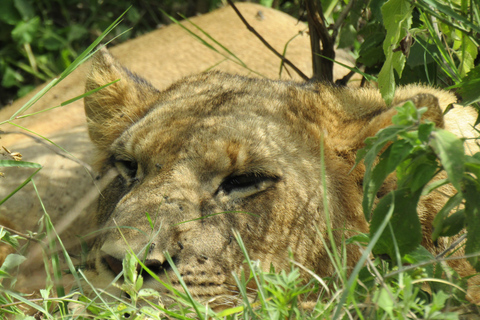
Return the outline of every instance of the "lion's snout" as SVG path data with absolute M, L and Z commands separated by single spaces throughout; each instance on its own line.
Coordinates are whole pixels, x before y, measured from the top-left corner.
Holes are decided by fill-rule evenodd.
M 156 259 L 145 259 L 143 262 L 147 269 L 155 274 L 160 275 L 164 273 L 164 272 L 168 272 L 171 268 L 168 262 L 164 259 L 163 261 Z M 104 263 L 112 273 L 116 276 L 121 273 L 123 269 L 123 265 L 122 261 L 110 255 L 105 254 L 102 259 Z M 149 273 L 143 269 L 140 265 L 137 265 L 137 272 L 141 273 L 144 277 L 148 277 Z

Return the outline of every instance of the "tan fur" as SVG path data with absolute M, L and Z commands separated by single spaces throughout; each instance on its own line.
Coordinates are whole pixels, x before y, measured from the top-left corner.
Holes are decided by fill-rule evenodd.
M 118 271 L 128 245 L 138 254 L 145 255 L 147 264 L 163 279 L 170 278 L 176 288 L 181 287 L 165 259 L 164 251 L 168 251 L 193 295 L 201 299 L 214 300 L 210 305 L 221 305 L 235 300 L 235 282 L 231 273 L 240 273 L 244 259 L 233 236 L 234 230 L 239 232 L 252 259 L 261 261 L 263 268 L 289 269 L 288 248 L 292 249 L 295 260 L 322 277 L 332 275 L 334 271 L 322 239 L 327 229 L 324 205 L 328 206 L 336 245 L 359 232 L 368 232 L 368 225 L 361 210 L 363 167 L 359 166 L 349 174 L 354 163 L 356 151 L 363 146 L 363 140 L 389 124 L 396 110 L 386 107 L 376 89 L 336 88 L 326 85 L 256 79 L 216 72 L 203 73 L 183 78 L 163 91 L 127 71 L 105 50 L 96 56 L 85 87 L 90 90 L 119 78 L 119 82 L 86 98 L 85 107 L 90 137 L 95 146 L 96 166 L 101 175 L 116 171 L 116 176 L 102 192 L 89 228 L 104 229 L 103 233 L 96 238 L 90 257 L 91 261 L 86 272 L 94 284 L 106 287 Z M 407 86 L 398 90 L 393 105 L 412 99 L 418 107 L 429 107 L 426 117 L 440 126 L 451 126 L 451 121 L 442 117 L 442 110 L 456 99 L 448 92 L 421 86 Z M 446 199 L 441 195 L 435 194 L 423 200 L 418 210 L 424 227 L 424 245 L 435 254 L 441 252 L 447 244 L 443 239 L 437 248 L 429 241 L 431 220 Z M 347 246 L 348 266 L 352 268 L 361 254 L 356 246 Z M 321 184 L 321 140 L 324 144 L 327 186 Z M 463 276 L 473 272 L 463 261 L 454 265 Z M 472 286 L 470 299 L 478 302 L 480 297 Z M 146 279 L 145 284 L 162 290 L 154 280 Z M 151 51 L 153 64 L 165 62 Z M 390 184 L 381 192 L 388 192 L 395 184 Z M 91 188 L 86 183 L 77 187 L 86 189 Z M 147 212 L 154 224 L 152 229 L 147 217 Z M 147 244 L 151 250 L 145 254 Z M 324 194 L 328 202 L 323 204 Z

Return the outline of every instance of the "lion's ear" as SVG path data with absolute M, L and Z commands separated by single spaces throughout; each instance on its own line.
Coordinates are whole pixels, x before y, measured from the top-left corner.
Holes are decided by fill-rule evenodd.
M 121 65 L 106 49 L 102 49 L 95 55 L 91 69 L 86 82 L 86 92 L 118 80 L 120 80 L 84 98 L 85 106 L 85 112 L 87 117 L 89 133 L 91 140 L 102 149 L 110 144 L 124 131 L 143 116 L 151 105 L 159 98 L 159 91 L 154 88 L 149 82 L 132 73 Z
M 356 102 L 354 106 L 343 107 L 343 121 L 339 123 L 343 130 L 336 130 L 345 134 L 337 135 L 327 136 L 326 141 L 340 154 L 347 160 L 353 163 L 357 151 L 364 147 L 364 142 L 366 138 L 375 136 L 378 131 L 392 124 L 392 117 L 399 111 L 395 108 L 402 105 L 408 100 L 412 101 L 417 108 L 421 108 L 426 107 L 428 111 L 423 114 L 422 119 L 434 122 L 437 127 L 444 128 L 443 110 L 450 104 L 456 101 L 454 95 L 447 92 L 427 87 L 417 86 L 408 86 L 399 89 L 391 107 L 386 107 L 380 96 L 374 97 L 367 92 L 363 94 L 355 93 L 354 99 L 349 99 Z
M 397 107 L 402 106 L 407 101 L 411 101 L 416 106 L 417 110 L 426 106 L 427 110 L 422 116 L 422 120 L 428 120 L 434 123 L 437 127 L 442 128 L 444 127 L 444 121 L 442 109 L 439 103 L 439 99 L 434 95 L 430 93 L 420 93 L 407 97 L 396 98 L 394 101 L 395 104 L 390 108 L 372 118 L 359 134 L 358 138 L 363 140 L 368 137 L 373 136 L 380 130 L 392 124 L 392 117 L 397 114 Z

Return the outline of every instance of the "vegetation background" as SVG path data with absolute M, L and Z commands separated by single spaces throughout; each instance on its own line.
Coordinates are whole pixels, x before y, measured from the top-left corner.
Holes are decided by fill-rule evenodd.
M 292 267 L 291 273 L 263 273 L 249 260 L 250 274 L 239 280 L 239 288 L 254 277 L 258 284 L 261 310 L 249 304 L 217 313 L 193 301 L 189 294 L 176 292 L 179 302 L 189 306 L 177 313 L 154 306 L 150 309 L 140 308 L 135 304 L 140 297 L 154 294 L 141 288 L 142 280 L 135 267 L 138 262 L 131 256 L 124 264 L 130 302 L 124 301 L 115 307 L 96 305 L 88 310 L 100 318 L 116 318 L 133 315 L 137 319 L 168 317 L 187 319 L 193 313 L 196 318 L 260 319 L 295 318 L 312 318 L 399 319 L 403 318 L 458 319 L 458 315 L 452 307 L 467 306 L 462 312 L 472 310 L 461 293 L 465 284 L 461 278 L 451 285 L 442 280 L 442 268 L 424 267 L 424 261 L 440 261 L 413 242 L 400 246 L 399 234 L 412 235 L 401 231 L 401 225 L 393 224 L 388 226 L 395 237 L 382 232 L 390 219 L 400 218 L 415 224 L 415 205 L 421 192 L 432 191 L 425 185 L 442 169 L 448 173 L 448 180 L 458 191 L 435 221 L 436 237 L 457 235 L 465 226 L 468 232 L 466 251 L 471 254 L 470 261 L 479 271 L 480 229 L 480 155 L 465 155 L 462 141 L 428 124 L 420 124 L 420 112 L 412 105 L 405 105 L 394 122 L 395 127 L 371 140 L 362 155 L 368 168 L 364 184 L 365 196 L 363 205 L 366 217 L 373 215 L 371 234 L 359 239 L 368 243 L 364 260 L 349 276 L 343 271 L 341 263 L 337 264 L 339 277 L 324 288 L 334 291 L 332 300 L 320 299 L 308 316 L 299 308 L 299 296 L 322 288 L 322 282 L 313 280 L 307 289 L 299 279 L 298 270 Z M 476 0 L 378 0 L 364 1 L 320 0 L 323 18 L 328 36 L 338 47 L 350 50 L 366 78 L 377 82 L 385 100 L 391 99 L 396 84 L 420 82 L 455 90 L 461 104 L 478 106 L 480 99 L 480 3 Z M 172 1 L 139 0 L 135 1 L 69 0 L 0 0 L 0 106 L 7 104 L 60 73 L 131 5 L 122 22 L 107 37 L 117 43 L 170 23 L 169 15 L 179 18 L 209 11 L 226 4 L 223 0 Z M 397 173 L 399 189 L 383 198 L 372 213 L 372 195 L 392 171 Z M 260 0 L 261 4 L 282 10 L 303 20 L 308 20 L 301 1 Z M 56 308 L 56 297 L 49 298 L 50 292 L 45 289 L 45 308 L 41 312 L 48 318 L 58 317 L 58 311 L 67 312 L 65 308 Z M 0 295 L 0 305 L 8 306 L 9 312 L 21 314 L 12 301 L 26 299 L 5 290 L 6 296 Z M 380 255 L 387 254 L 392 260 L 367 261 L 369 249 Z M 433 278 L 442 285 L 432 285 L 431 295 L 421 290 L 422 283 Z M 403 210 L 398 212 L 387 209 L 391 203 Z M 378 158 L 376 154 L 388 144 L 389 148 Z M 395 197 L 410 205 L 401 208 Z M 403 263 L 410 263 L 413 267 L 400 270 Z M 60 307 L 74 298 L 70 296 L 60 303 Z M 413 212 L 409 219 L 404 219 L 406 210 Z M 334 260 L 341 261 L 336 253 L 332 253 Z M 380 165 L 372 168 L 377 158 Z M 56 312 L 50 316 L 45 310 Z M 455 208 L 455 214 L 448 215 Z
M 107 40 L 119 36 L 114 40 L 113 44 L 133 38 L 170 23 L 170 19 L 158 9 L 178 19 L 183 15 L 187 17 L 207 12 L 226 4 L 223 0 L 167 0 L 163 1 L 151 0 L 120 1 L 86 0 L 62 0 L 58 1 L 44 0 L 0 0 L 0 75 L 0 107 L 7 104 L 26 94 L 38 85 L 59 74 L 117 18 L 131 6 L 120 25 L 109 34 Z M 260 0 L 260 3 L 282 9 L 298 16 L 299 0 L 289 1 L 280 4 L 278 0 L 274 3 L 270 0 Z

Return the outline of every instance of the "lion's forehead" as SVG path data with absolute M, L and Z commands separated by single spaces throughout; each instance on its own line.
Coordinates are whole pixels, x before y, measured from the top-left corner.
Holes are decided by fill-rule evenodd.
M 235 167 L 240 168 L 266 162 L 270 159 L 277 161 L 296 155 L 298 147 L 292 141 L 292 136 L 298 128 L 297 124 L 293 122 L 284 103 L 267 101 L 260 97 L 238 101 L 233 98 L 216 107 L 205 103 L 209 98 L 196 96 L 160 103 L 127 130 L 119 139 L 125 147 L 128 152 L 146 157 L 161 157 L 165 161 L 172 161 L 180 159 L 201 160 L 206 167 Z M 296 141 L 302 144 L 301 138 Z
M 228 123 L 231 119 L 223 117 L 212 117 L 207 119 L 192 121 L 179 120 L 183 124 L 173 123 L 153 128 L 145 124 L 133 129 L 133 133 L 126 136 L 125 150 L 135 157 L 143 158 L 145 162 L 155 162 L 163 165 L 175 163 L 183 163 L 183 167 L 187 167 L 196 172 L 221 173 L 226 174 L 230 171 L 246 171 L 252 168 L 270 168 L 270 170 L 281 165 L 286 154 L 284 139 L 275 134 L 275 130 L 271 125 L 257 126 L 253 123 L 237 122 L 235 127 Z M 291 146 L 289 150 L 295 150 Z

